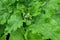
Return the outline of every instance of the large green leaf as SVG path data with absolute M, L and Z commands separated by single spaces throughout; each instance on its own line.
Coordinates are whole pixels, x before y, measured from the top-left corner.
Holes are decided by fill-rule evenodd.
M 13 29 L 14 31 L 17 30 L 18 27 L 19 29 L 22 25 L 23 20 L 22 19 L 20 11 L 16 10 L 15 11 L 14 13 L 13 13 L 8 21 L 5 31 L 6 29 L 6 32 L 11 32 Z

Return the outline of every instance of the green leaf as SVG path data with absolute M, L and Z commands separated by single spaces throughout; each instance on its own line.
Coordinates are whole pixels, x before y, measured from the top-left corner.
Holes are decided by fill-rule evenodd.
M 24 37 L 22 31 L 23 31 L 22 28 L 21 29 L 17 29 L 16 31 L 10 33 L 10 39 L 8 40 L 24 40 Z
M 13 30 L 14 31 L 18 29 L 16 28 L 20 28 L 22 25 L 22 20 L 21 13 L 20 12 L 16 10 L 11 16 L 9 20 L 8 21 L 8 25 L 7 23 L 6 30 L 7 32 L 11 32 Z

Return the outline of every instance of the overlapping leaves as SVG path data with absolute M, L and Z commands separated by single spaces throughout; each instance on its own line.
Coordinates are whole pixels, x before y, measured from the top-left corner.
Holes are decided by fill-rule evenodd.
M 2 0 L 4 1 L 0 0 L 0 39 L 3 40 L 8 40 L 6 39 L 8 34 L 10 34 L 9 40 L 60 40 L 60 20 L 59 22 L 60 18 L 60 11 L 59 13 L 60 9 L 60 1 L 58 0 Z M 24 23 L 26 24 L 23 24 Z

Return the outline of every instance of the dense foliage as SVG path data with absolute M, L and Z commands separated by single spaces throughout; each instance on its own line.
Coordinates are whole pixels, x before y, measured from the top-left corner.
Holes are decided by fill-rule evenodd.
M 60 0 L 0 0 L 0 40 L 60 40 Z

